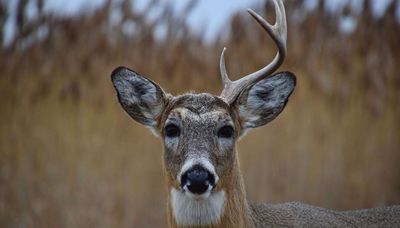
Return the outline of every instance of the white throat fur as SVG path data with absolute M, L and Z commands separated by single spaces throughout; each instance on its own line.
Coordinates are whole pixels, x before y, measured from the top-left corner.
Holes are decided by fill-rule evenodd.
M 205 198 L 203 197 L 194 197 L 190 195 L 183 191 L 180 191 L 172 187 L 171 192 L 171 200 L 172 212 L 177 224 L 184 226 L 195 226 L 193 225 L 201 226 L 214 224 L 218 223 L 224 212 L 225 202 L 226 197 L 224 191 L 215 192 L 211 192 L 209 196 Z

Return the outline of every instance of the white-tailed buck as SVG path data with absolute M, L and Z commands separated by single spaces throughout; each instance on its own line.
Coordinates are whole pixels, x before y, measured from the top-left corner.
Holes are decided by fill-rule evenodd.
M 274 0 L 276 15 L 276 25 L 271 25 L 250 9 L 249 14 L 266 30 L 278 47 L 278 53 L 270 64 L 259 70 L 235 81 L 229 80 L 225 67 L 223 50 L 220 61 L 220 68 L 224 87 L 220 97 L 206 93 L 196 94 L 191 93 L 175 96 L 166 93 L 154 82 L 127 68 L 119 67 L 112 72 L 112 81 L 117 92 L 119 101 L 125 111 L 136 121 L 148 127 L 163 140 L 164 151 L 163 155 L 169 193 L 168 206 L 169 227 L 263 227 L 274 226 L 297 227 L 400 227 L 400 206 L 396 206 L 366 210 L 339 212 L 298 203 L 271 204 L 251 204 L 246 200 L 242 177 L 239 167 L 238 157 L 235 147 L 236 142 L 247 130 L 261 126 L 273 120 L 284 108 L 296 84 L 295 76 L 289 72 L 272 73 L 281 65 L 286 55 L 286 45 L 287 31 L 285 11 L 281 0 Z

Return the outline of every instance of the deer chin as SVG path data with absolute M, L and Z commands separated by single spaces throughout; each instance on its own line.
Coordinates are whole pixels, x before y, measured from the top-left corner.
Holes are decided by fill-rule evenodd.
M 224 191 L 217 192 L 211 191 L 211 188 L 204 193 L 200 195 L 194 194 L 189 191 L 185 190 L 178 190 L 172 187 L 171 192 L 171 206 L 174 218 L 177 224 L 181 226 L 203 226 L 215 224 L 218 224 L 224 212 L 226 197 L 226 195 Z

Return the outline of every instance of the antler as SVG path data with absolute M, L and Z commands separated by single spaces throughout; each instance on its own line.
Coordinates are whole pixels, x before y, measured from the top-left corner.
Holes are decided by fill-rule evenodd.
M 221 76 L 223 83 L 224 87 L 222 92 L 220 96 L 226 103 L 231 104 L 244 89 L 249 87 L 253 85 L 259 81 L 268 77 L 282 64 L 286 55 L 287 26 L 286 22 L 286 18 L 284 6 L 281 0 L 273 0 L 275 6 L 276 16 L 276 21 L 274 25 L 269 24 L 268 22 L 259 15 L 250 9 L 248 9 L 249 14 L 265 29 L 272 38 L 278 47 L 278 51 L 275 57 L 272 62 L 263 68 L 257 71 L 243 77 L 235 81 L 231 81 L 228 76 L 226 70 L 224 57 L 225 47 L 223 50 L 220 59 L 220 68 Z

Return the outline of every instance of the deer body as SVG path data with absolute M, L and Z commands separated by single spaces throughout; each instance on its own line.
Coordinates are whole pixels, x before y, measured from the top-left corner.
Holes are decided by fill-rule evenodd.
M 248 11 L 255 19 L 272 37 L 278 47 L 278 52 L 272 63 L 258 71 L 235 81 L 229 80 L 225 67 L 223 50 L 220 63 L 222 80 L 225 85 L 220 97 L 206 93 L 198 94 L 190 93 L 178 96 L 173 96 L 165 92 L 153 81 L 127 68 L 119 67 L 112 72 L 112 80 L 120 103 L 126 112 L 136 121 L 150 128 L 163 142 L 163 157 L 168 189 L 168 218 L 170 227 L 237 227 L 244 228 L 277 226 L 302 227 L 341 227 L 351 226 L 400 227 L 400 206 L 357 211 L 339 212 L 298 203 L 289 203 L 273 205 L 265 204 L 249 204 L 246 199 L 246 195 L 240 170 L 238 156 L 235 148 L 237 139 L 244 135 L 247 130 L 265 125 L 281 113 L 296 85 L 296 79 L 293 73 L 287 72 L 273 73 L 283 61 L 286 54 L 286 19 L 282 1 L 274 0 L 277 18 L 275 25 L 271 25 L 251 10 Z

